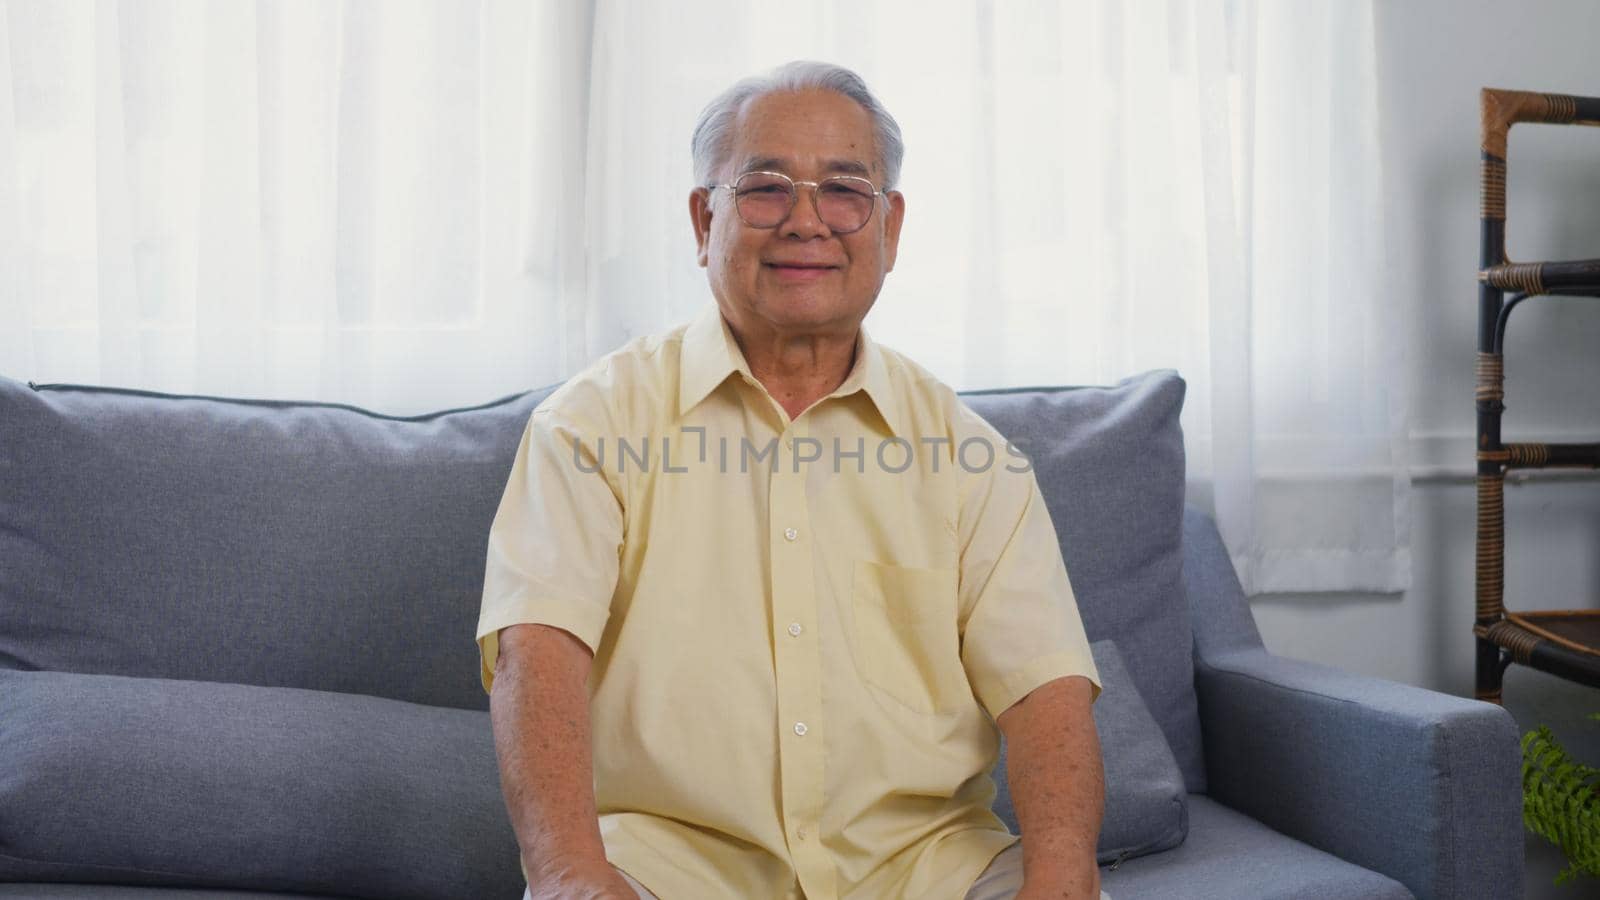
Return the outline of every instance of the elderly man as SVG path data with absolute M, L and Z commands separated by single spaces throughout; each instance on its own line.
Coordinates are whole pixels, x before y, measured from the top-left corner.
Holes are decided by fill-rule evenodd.
M 903 153 L 898 126 L 853 72 L 817 63 L 795 63 L 736 85 L 706 107 L 693 137 L 696 178 L 688 208 L 716 304 L 687 326 L 625 345 L 561 387 L 531 415 L 492 531 L 478 637 L 506 800 L 531 898 L 1082 898 L 1099 897 L 1095 850 L 1104 797 L 1091 706 L 1100 689 L 1051 522 L 1025 457 L 996 451 L 1005 442 L 924 369 L 869 339 L 860 326 L 894 263 L 906 203 L 894 187 Z M 1021 843 L 990 810 L 999 734 L 1005 733 Z

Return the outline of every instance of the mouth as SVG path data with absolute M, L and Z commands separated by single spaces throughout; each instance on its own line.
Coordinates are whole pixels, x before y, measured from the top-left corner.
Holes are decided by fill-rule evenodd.
M 763 265 L 771 270 L 782 281 L 812 281 L 822 278 L 838 269 L 837 266 L 816 263 L 794 262 L 767 262 Z

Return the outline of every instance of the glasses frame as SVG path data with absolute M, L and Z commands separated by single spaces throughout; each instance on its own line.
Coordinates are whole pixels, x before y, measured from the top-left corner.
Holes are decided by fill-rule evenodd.
M 799 187 L 803 185 L 811 187 L 811 201 L 818 218 L 833 234 L 840 235 L 856 233 L 870 223 L 879 198 L 888 196 L 889 188 L 880 189 L 867 178 L 855 175 L 835 175 L 826 177 L 818 181 L 797 180 L 783 173 L 763 170 L 742 172 L 732 184 L 706 184 L 707 191 L 726 189 L 732 192 L 735 210 L 742 222 L 749 227 L 761 229 L 771 229 L 779 227 L 792 213 L 800 195 Z M 845 181 L 860 182 L 871 188 L 872 203 L 867 216 L 861 225 L 847 231 L 837 229 L 823 220 L 818 201 L 818 195 L 821 185 L 833 181 Z M 737 183 L 747 177 L 756 175 L 769 176 L 783 179 L 791 185 L 789 193 L 789 204 L 782 218 L 773 224 L 764 226 L 751 223 L 739 208 L 737 189 Z

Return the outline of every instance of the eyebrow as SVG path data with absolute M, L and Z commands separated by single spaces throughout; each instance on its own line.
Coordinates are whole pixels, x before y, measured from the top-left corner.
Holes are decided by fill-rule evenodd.
M 825 162 L 824 171 L 831 173 L 841 173 L 867 177 L 870 173 L 868 166 L 858 160 L 844 159 L 833 159 Z M 739 169 L 740 173 L 755 171 L 774 171 L 786 173 L 786 162 L 774 157 L 755 157 L 746 159 Z

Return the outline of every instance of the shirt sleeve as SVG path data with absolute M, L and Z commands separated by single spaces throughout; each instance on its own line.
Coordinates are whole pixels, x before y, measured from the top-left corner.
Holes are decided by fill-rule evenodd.
M 1101 687 L 1053 524 L 1032 470 L 1014 460 L 969 476 L 962 494 L 958 528 L 962 547 L 960 560 L 961 658 L 977 697 L 994 719 L 1037 687 L 1060 677 L 1078 675 L 1089 678 L 1096 699 Z M 1004 442 L 996 432 L 992 440 Z
M 617 582 L 624 523 L 622 490 L 603 467 L 594 431 L 557 412 L 542 408 L 534 411 L 523 434 L 507 484 L 490 531 L 482 602 L 476 635 L 480 651 L 481 682 L 486 693 L 492 690 L 500 629 L 516 624 L 541 623 L 568 631 L 594 651 L 606 626 Z

